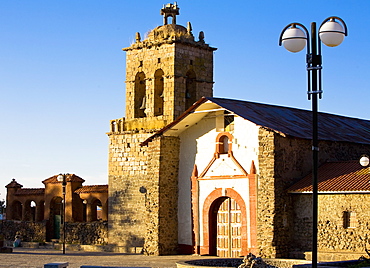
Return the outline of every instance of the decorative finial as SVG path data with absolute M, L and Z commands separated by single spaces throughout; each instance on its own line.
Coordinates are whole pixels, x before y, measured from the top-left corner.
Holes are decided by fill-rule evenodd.
M 204 33 L 205 32 L 201 31 L 199 33 L 199 41 L 203 43 L 204 43 Z
M 192 32 L 192 26 L 190 22 L 187 22 L 187 30 L 188 34 L 191 34 Z
M 136 38 L 135 36 L 136 42 L 136 43 L 141 42 L 141 37 L 139 32 L 136 32 Z

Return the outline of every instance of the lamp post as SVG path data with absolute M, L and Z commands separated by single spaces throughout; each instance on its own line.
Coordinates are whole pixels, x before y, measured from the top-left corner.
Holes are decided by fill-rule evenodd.
M 329 17 L 322 22 L 319 29 L 319 33 L 317 34 L 315 21 L 311 23 L 311 37 L 306 27 L 299 23 L 292 23 L 286 26 L 280 34 L 279 45 L 283 45 L 287 50 L 294 53 L 303 50 L 307 43 L 307 53 L 306 58 L 308 78 L 308 100 L 312 100 L 312 164 L 313 168 L 312 177 L 312 184 L 313 188 L 312 193 L 313 216 L 312 231 L 312 267 L 317 267 L 317 237 L 318 231 L 317 227 L 318 223 L 318 154 L 319 150 L 318 143 L 318 99 L 322 97 L 321 71 L 322 67 L 321 46 L 321 42 L 330 47 L 334 47 L 340 45 L 347 33 L 347 28 L 345 23 L 340 17 Z M 336 21 L 337 19 L 341 24 Z
M 66 229 L 65 220 L 66 202 L 66 177 L 70 174 L 66 173 L 68 174 L 59 174 L 57 177 L 58 182 L 62 182 L 62 186 L 63 202 L 63 213 L 62 217 L 63 231 L 63 239 L 62 237 L 63 243 L 63 254 L 65 254 L 65 235 Z
M 369 156 L 365 154 L 366 155 L 362 155 L 359 161 L 361 165 L 361 166 L 365 167 L 369 166 L 370 161 Z

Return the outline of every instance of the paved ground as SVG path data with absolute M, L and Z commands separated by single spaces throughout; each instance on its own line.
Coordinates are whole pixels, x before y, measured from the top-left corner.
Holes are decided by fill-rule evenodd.
M 0 253 L 0 267 L 35 268 L 43 268 L 45 264 L 55 262 L 68 262 L 69 264 L 68 268 L 78 268 L 83 265 L 119 266 L 137 267 L 170 268 L 176 267 L 176 262 L 195 259 L 203 259 L 211 257 L 184 255 L 162 256 L 148 256 L 136 254 L 129 254 L 102 252 L 66 251 L 66 255 L 62 255 L 62 251 L 50 249 L 13 248 L 13 253 Z

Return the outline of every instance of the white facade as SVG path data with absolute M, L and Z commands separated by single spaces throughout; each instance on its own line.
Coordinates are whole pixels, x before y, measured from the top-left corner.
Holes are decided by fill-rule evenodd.
M 240 166 L 226 154 L 220 154 L 218 159 L 214 159 L 216 148 L 216 142 L 217 136 L 225 130 L 219 127 L 218 117 L 214 115 L 208 115 L 189 127 L 179 135 L 181 143 L 180 148 L 179 180 L 179 199 L 178 203 L 179 237 L 179 244 L 192 245 L 191 189 L 191 176 L 195 164 L 199 175 L 202 174 L 202 177 L 199 181 L 199 224 L 200 228 L 199 233 L 199 239 L 201 246 L 203 243 L 202 214 L 204 202 L 211 192 L 218 188 L 226 189 L 231 188 L 238 192 L 245 202 L 247 210 L 249 210 L 249 182 L 244 172 L 249 173 L 252 162 L 258 167 L 258 126 L 240 117 L 235 116 L 232 130 L 228 132 L 233 136 L 232 145 L 232 151 L 235 159 L 240 165 Z M 250 226 L 249 218 L 246 223 Z

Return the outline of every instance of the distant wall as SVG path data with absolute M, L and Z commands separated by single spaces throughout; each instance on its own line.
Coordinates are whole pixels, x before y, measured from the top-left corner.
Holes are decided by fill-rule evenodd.
M 66 243 L 72 244 L 91 245 L 103 245 L 108 243 L 108 224 L 106 221 L 104 222 L 76 223 L 66 223 Z M 46 221 L 42 222 L 32 222 L 18 221 L 0 220 L 0 234 L 4 234 L 4 239 L 7 240 L 14 241 L 15 235 L 21 235 L 22 241 L 27 242 L 45 242 L 47 233 L 46 228 Z
M 18 221 L 0 220 L 0 234 L 4 234 L 4 239 L 12 241 L 15 239 L 15 235 L 21 235 L 22 241 L 35 242 L 45 242 L 46 232 L 46 228 L 45 223 L 41 222 L 30 222 Z
M 66 243 L 72 244 L 93 245 L 103 245 L 108 243 L 108 221 L 102 222 L 80 223 L 67 223 L 66 228 Z

